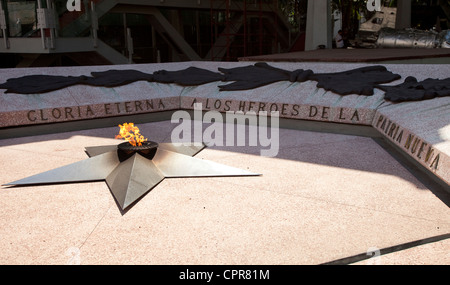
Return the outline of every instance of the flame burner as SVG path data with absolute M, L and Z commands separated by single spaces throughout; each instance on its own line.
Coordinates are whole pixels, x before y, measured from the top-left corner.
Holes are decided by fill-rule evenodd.
M 248 176 L 259 175 L 253 173 L 191 157 L 206 147 L 203 143 L 185 144 L 181 145 L 168 143 L 158 143 L 149 141 L 140 134 L 139 128 L 132 123 L 125 123 L 120 126 L 120 133 L 115 137 L 127 140 L 118 145 L 87 147 L 85 152 L 92 158 L 6 184 L 8 186 L 45 184 L 52 183 L 82 182 L 104 180 L 110 189 L 121 209 L 124 210 L 133 204 L 165 178 L 212 176 L 234 176 L 243 175 Z
M 151 141 L 144 141 L 141 146 L 134 146 L 127 142 L 122 143 L 117 146 L 117 151 L 120 162 L 122 162 L 133 156 L 136 152 L 137 153 L 146 158 L 150 160 L 152 160 L 154 157 L 156 153 L 158 147 L 158 143 Z
M 157 185 L 166 178 L 201 177 L 230 176 L 253 176 L 260 175 L 254 173 L 205 160 L 193 157 L 206 146 L 202 144 L 196 144 L 180 145 L 168 143 L 158 143 L 150 141 L 144 141 L 141 146 L 134 146 L 127 142 L 116 145 L 86 147 L 86 152 L 90 158 L 6 184 L 5 186 L 33 185 L 58 183 L 105 181 L 113 195 L 119 207 L 123 210 L 127 209 Z

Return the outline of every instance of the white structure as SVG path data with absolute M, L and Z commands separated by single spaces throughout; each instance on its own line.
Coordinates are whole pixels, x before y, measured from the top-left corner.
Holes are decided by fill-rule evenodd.
M 317 49 L 320 45 L 324 45 L 327 48 L 332 48 L 332 34 L 331 11 L 331 0 L 316 0 L 314 1 L 308 1 L 307 19 L 306 34 L 305 47 L 305 51 L 309 50 L 313 50 Z

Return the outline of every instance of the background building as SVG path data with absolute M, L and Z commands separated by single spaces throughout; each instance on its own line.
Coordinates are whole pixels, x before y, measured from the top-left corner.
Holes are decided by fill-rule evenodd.
M 10 56 L 2 58 L 3 65 L 18 66 L 108 64 L 161 62 L 195 60 L 236 60 L 238 56 L 256 55 L 288 51 L 292 42 L 291 28 L 286 16 L 280 11 L 278 1 L 186 0 L 80 0 L 81 11 L 68 11 L 66 0 L 47 0 L 21 1 L 2 0 L 1 22 L 2 38 L 0 52 Z
M 316 49 L 320 46 L 327 48 L 333 47 L 332 39 L 340 27 L 347 29 L 351 38 L 356 34 L 359 24 L 352 17 L 357 13 L 360 21 L 373 15 L 366 10 L 366 0 L 355 1 L 317 0 L 126 0 L 0 0 L 0 57 L 1 67 L 19 67 L 114 64 L 189 61 L 209 60 L 214 61 L 234 61 L 241 57 Z M 398 27 L 416 26 L 426 29 L 431 27 L 447 28 L 450 15 L 449 0 L 420 1 L 399 0 L 395 1 L 382 1 L 384 5 L 398 7 L 396 23 Z M 80 11 L 72 10 L 78 7 Z

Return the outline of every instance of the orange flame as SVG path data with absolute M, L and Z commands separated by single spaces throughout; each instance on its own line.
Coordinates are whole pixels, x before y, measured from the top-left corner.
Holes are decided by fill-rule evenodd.
M 134 123 L 125 123 L 122 125 L 119 124 L 120 130 L 119 135 L 115 135 L 115 139 L 120 139 L 122 138 L 129 142 L 132 146 L 142 146 L 142 142 L 144 142 L 148 140 L 141 135 L 138 127 L 134 126 Z

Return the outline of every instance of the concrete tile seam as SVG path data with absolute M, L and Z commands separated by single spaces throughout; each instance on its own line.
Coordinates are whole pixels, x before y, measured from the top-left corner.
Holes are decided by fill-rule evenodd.
M 397 245 L 381 249 L 379 251 L 380 256 L 392 253 L 427 244 L 442 241 L 450 238 L 450 233 L 441 235 L 427 238 Z M 360 254 L 328 262 L 321 264 L 322 265 L 346 265 L 358 262 L 364 260 L 372 258 L 373 257 L 366 252 Z
M 105 212 L 95 225 L 92 230 L 92 231 L 89 232 L 87 236 L 82 242 L 78 248 L 81 250 L 81 249 L 95 231 L 100 224 L 106 216 L 110 210 L 114 205 L 113 204 L 115 203 L 111 203 L 111 205 L 107 208 Z

